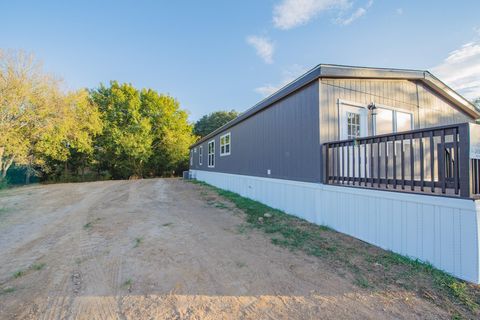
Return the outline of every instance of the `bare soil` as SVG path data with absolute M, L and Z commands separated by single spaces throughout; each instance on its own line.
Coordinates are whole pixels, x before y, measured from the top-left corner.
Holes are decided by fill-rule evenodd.
M 402 289 L 385 291 L 360 288 L 326 261 L 274 245 L 266 235 L 255 229 L 243 230 L 244 214 L 227 202 L 205 197 L 198 186 L 175 179 L 130 180 L 24 187 L 0 193 L 0 319 L 340 319 L 450 319 L 449 315 L 432 302 Z

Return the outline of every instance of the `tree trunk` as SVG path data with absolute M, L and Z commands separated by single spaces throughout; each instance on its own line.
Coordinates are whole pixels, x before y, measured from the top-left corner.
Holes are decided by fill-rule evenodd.
M 30 182 L 31 172 L 29 168 L 28 167 L 26 171 L 25 184 L 27 184 L 27 186 Z
M 85 172 L 86 160 L 86 156 L 84 156 L 82 160 L 82 180 L 85 181 Z
M 12 164 L 14 160 L 14 156 L 11 157 L 11 158 L 2 163 L 1 172 L 2 181 L 5 178 L 8 170 Z

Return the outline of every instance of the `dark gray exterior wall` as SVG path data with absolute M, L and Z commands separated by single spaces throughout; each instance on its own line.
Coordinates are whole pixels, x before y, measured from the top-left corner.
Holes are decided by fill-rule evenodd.
M 243 121 L 217 134 L 213 138 L 203 142 L 191 149 L 191 157 L 193 154 L 193 163 L 191 169 L 221 172 L 235 174 L 313 182 L 320 182 L 321 165 L 320 160 L 319 117 L 319 81 L 315 80 L 309 84 Z M 231 132 L 231 154 L 227 156 L 220 156 L 220 135 Z M 208 141 L 215 140 L 215 168 L 208 168 Z M 203 146 L 203 158 L 202 165 L 199 165 L 199 146 Z M 271 174 L 267 175 L 267 170 L 271 170 Z
M 372 102 L 412 112 L 414 116 L 414 125 L 415 129 L 443 125 L 473 121 L 473 119 L 454 104 L 448 101 L 419 80 L 393 79 L 382 79 L 323 78 L 314 80 L 283 98 L 223 130 L 216 133 L 214 137 L 194 146 L 191 150 L 193 161 L 191 169 L 310 182 L 322 182 L 321 144 L 326 142 L 339 139 L 338 124 L 338 99 L 367 105 Z M 220 135 L 231 132 L 231 154 L 227 156 L 220 156 Z M 215 168 L 208 168 L 208 141 L 215 140 Z M 203 146 L 203 164 L 199 165 L 199 146 Z M 266 173 L 270 168 L 271 174 Z

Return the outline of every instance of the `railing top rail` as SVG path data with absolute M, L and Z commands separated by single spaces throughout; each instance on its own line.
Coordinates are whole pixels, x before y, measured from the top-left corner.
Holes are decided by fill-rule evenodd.
M 336 140 L 323 143 L 323 145 L 329 145 L 343 143 L 347 143 L 351 142 L 378 139 L 382 139 L 408 135 L 424 133 L 428 132 L 432 132 L 458 128 L 467 126 L 470 124 L 467 122 L 463 123 L 447 125 L 432 127 L 417 129 L 412 130 L 386 134 L 370 136 L 356 138 L 352 139 Z

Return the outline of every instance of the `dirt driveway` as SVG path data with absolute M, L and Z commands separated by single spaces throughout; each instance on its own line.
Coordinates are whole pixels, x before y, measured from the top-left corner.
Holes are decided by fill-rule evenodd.
M 117 181 L 25 187 L 0 194 L 0 319 L 249 319 L 390 318 L 450 318 L 431 303 L 404 292 L 374 292 L 361 289 L 339 275 L 320 259 L 287 250 L 271 244 L 270 239 L 258 231 L 238 231 L 243 221 L 243 214 L 229 205 L 213 206 L 204 199 L 198 186 L 175 179 L 152 179 L 133 181 Z

